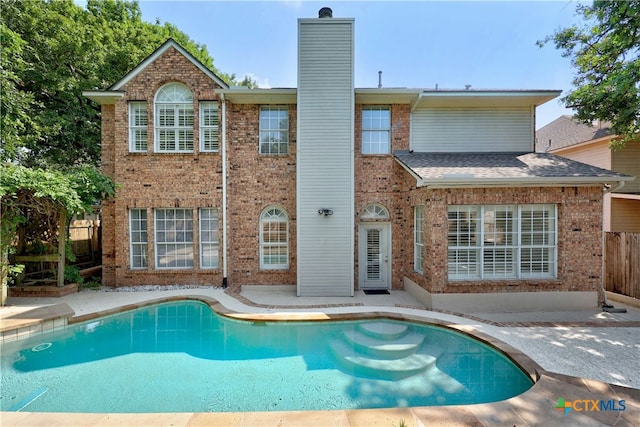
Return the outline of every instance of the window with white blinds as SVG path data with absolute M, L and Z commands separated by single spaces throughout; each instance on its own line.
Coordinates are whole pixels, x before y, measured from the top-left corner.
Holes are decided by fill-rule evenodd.
M 448 278 L 454 280 L 536 278 L 550 278 L 556 276 L 557 250 L 557 210 L 555 204 L 533 205 L 450 206 L 448 210 Z
M 156 152 L 193 152 L 193 132 L 194 118 L 193 97 L 191 92 L 185 85 L 178 83 L 169 83 L 158 90 L 155 100 L 155 148 Z

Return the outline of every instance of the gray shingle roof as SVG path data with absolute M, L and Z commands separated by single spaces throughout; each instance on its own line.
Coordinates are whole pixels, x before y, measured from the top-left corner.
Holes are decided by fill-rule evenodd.
M 569 115 L 564 115 L 543 127 L 536 132 L 536 152 L 546 152 L 601 138 L 606 136 L 615 135 L 609 123 L 603 123 L 597 126 L 591 126 L 587 124 L 581 123 Z
M 576 183 L 598 183 L 623 181 L 631 179 L 631 177 L 547 153 L 478 152 L 470 153 L 434 153 L 399 151 L 394 154 L 398 161 L 421 181 L 418 185 L 454 183 L 463 184 L 478 184 L 487 183 L 507 185 L 511 183 L 547 184 Z

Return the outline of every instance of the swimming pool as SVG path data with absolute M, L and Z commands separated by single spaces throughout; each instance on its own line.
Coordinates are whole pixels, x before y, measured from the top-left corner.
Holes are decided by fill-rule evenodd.
M 70 326 L 61 330 L 2 346 L 2 384 L 0 407 L 2 411 L 65 412 L 206 412 L 352 409 L 484 403 L 506 399 L 528 390 L 534 384 L 529 377 L 500 352 L 463 334 L 437 326 L 381 319 L 361 321 L 301 322 L 247 322 L 220 316 L 202 302 L 183 301 L 159 304 Z

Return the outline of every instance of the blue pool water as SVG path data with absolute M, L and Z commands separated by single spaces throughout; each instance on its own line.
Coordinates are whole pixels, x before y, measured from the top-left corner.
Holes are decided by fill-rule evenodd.
M 160 304 L 71 326 L 58 331 L 3 345 L 2 352 L 0 410 L 5 411 L 69 412 L 201 412 L 349 409 L 483 403 L 506 399 L 522 393 L 532 386 L 532 380 L 503 355 L 486 345 L 456 332 L 438 327 L 414 323 L 383 320 L 325 322 L 245 322 L 219 316 L 202 302 L 184 301 Z

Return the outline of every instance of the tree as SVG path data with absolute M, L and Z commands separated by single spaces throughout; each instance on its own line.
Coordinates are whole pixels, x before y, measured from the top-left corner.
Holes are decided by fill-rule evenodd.
M 0 213 L 0 282 L 2 286 L 1 304 L 5 303 L 7 278 L 10 274 L 20 272 L 22 265 L 10 265 L 8 255 L 12 253 L 25 254 L 25 253 L 48 254 L 54 253 L 57 246 L 55 243 L 63 233 L 68 233 L 68 221 L 61 225 L 61 218 L 70 218 L 72 214 L 91 212 L 93 205 L 98 201 L 115 196 L 116 185 L 112 180 L 104 176 L 93 166 L 74 167 L 66 170 L 30 168 L 15 164 L 7 163 L 0 166 L 0 202 L 2 206 Z
M 579 4 L 576 11 L 586 20 L 582 27 L 574 26 L 562 29 L 538 43 L 541 47 L 551 40 L 557 49 L 563 50 L 562 56 L 571 58 L 576 73 L 573 81 L 574 89 L 562 98 L 567 107 L 575 109 L 577 119 L 585 123 L 591 123 L 598 120 L 611 122 L 613 131 L 621 137 L 611 143 L 613 148 L 621 148 L 628 142 L 637 138 L 640 131 L 640 0 L 617 1 L 597 0 L 590 5 Z
M 191 40 L 189 36 L 170 23 L 151 23 L 143 21 L 138 2 L 125 0 L 88 0 L 84 9 L 72 0 L 0 0 L 0 7 L 2 46 L 1 50 L 2 122 L 0 161 L 17 161 L 26 166 L 45 168 L 54 165 L 89 164 L 100 165 L 100 107 L 81 95 L 83 90 L 104 89 L 116 82 L 169 38 L 173 38 L 207 67 L 231 85 L 237 84 L 234 74 L 225 74 L 216 69 L 206 47 Z M 247 78 L 242 83 L 249 85 L 255 82 Z

